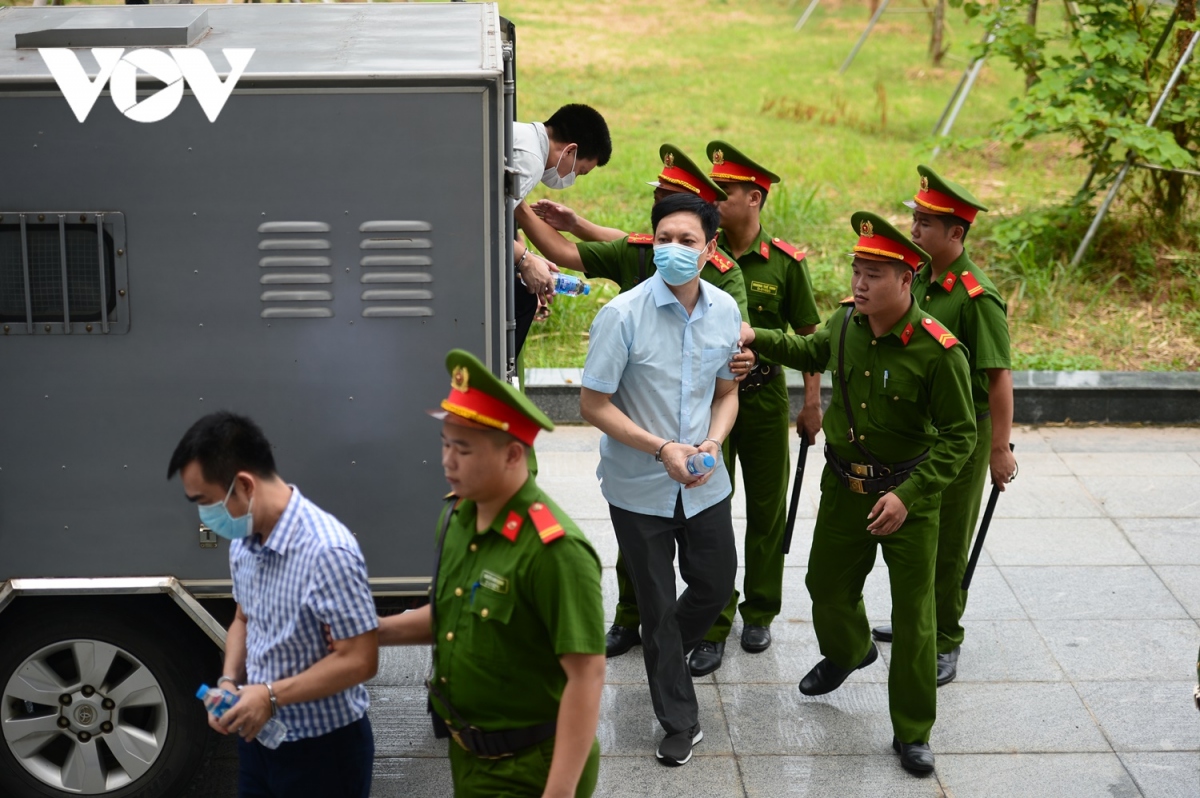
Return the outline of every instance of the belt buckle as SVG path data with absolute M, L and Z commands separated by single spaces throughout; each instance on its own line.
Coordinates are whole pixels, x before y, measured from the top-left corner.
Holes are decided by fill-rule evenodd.
M 852 493 L 865 495 L 864 479 L 862 479 L 851 476 L 847 476 L 847 485 Z
M 445 721 L 446 727 L 450 734 L 452 739 L 465 751 L 473 753 L 466 745 L 461 738 L 460 731 L 448 722 L 450 721 Z
M 491 760 L 497 760 L 515 756 L 512 752 L 496 755 L 487 755 L 474 750 L 466 745 L 463 741 L 461 736 L 462 732 L 469 731 L 482 732 L 477 727 L 469 726 L 461 731 L 455 728 L 446 720 L 446 725 L 453 740 L 465 751 L 480 759 Z
M 855 475 L 861 477 L 871 477 L 871 466 L 862 464 L 850 463 L 850 472 Z

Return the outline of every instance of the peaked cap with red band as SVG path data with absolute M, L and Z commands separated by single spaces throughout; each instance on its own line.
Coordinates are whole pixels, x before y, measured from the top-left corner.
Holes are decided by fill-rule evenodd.
M 719 187 L 689 158 L 673 145 L 664 143 L 660 148 L 659 155 L 662 165 L 662 169 L 656 181 L 648 184 L 657 187 L 675 188 L 693 194 L 710 203 L 727 199 L 727 193 Z
M 717 140 L 708 143 L 706 153 L 713 166 L 708 175 L 713 181 L 748 182 L 754 183 L 766 191 L 770 190 L 772 184 L 780 182 L 781 178 L 757 163 L 726 142 Z
M 554 430 L 551 420 L 526 397 L 506 382 L 495 376 L 471 353 L 455 348 L 446 354 L 446 367 L 452 378 L 450 394 L 441 403 L 441 409 L 428 411 L 434 417 L 462 425 L 501 430 L 528 445 L 532 445 L 539 430 Z
M 860 210 L 851 216 L 851 226 L 860 236 L 852 254 L 865 256 L 870 259 L 894 261 L 901 261 L 916 273 L 923 264 L 930 261 L 930 256 L 888 222 L 876 214 Z
M 916 168 L 920 176 L 920 182 L 918 192 L 912 200 L 902 203 L 910 208 L 928 213 L 939 215 L 952 215 L 974 224 L 978 212 L 987 212 L 987 208 L 961 185 L 943 178 L 926 165 L 920 165 Z

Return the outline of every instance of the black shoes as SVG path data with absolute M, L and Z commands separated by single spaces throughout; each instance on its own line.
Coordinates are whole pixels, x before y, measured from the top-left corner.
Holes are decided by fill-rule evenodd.
M 765 626 L 745 625 L 741 635 L 741 648 L 748 653 L 761 653 L 771 646 L 772 639 L 769 627 Z
M 656 752 L 657 759 L 666 766 L 681 766 L 691 760 L 693 747 L 703 739 L 703 733 L 698 724 L 686 731 L 669 734 L 664 738 Z
M 893 630 L 891 625 L 885 625 L 872 628 L 872 636 L 876 641 L 883 642 L 892 642 L 893 638 Z
M 857 667 L 850 670 L 845 670 L 827 658 L 820 661 L 800 682 L 799 689 L 802 694 L 812 696 L 827 694 L 837 689 L 854 670 L 862 669 L 875 662 L 878 657 L 878 649 L 873 643 L 871 649 L 863 660 Z
M 638 629 L 612 624 L 606 635 L 606 657 L 617 657 L 627 652 L 634 646 L 642 643 Z
M 937 686 L 940 687 L 952 681 L 956 678 L 957 670 L 957 663 L 959 658 L 961 647 L 957 647 L 952 651 L 945 654 L 938 653 L 937 658 Z
M 726 642 L 715 643 L 708 641 L 702 641 L 690 654 L 688 661 L 690 673 L 694 677 L 704 676 L 718 669 L 722 663 Z
M 929 745 L 925 743 L 917 743 L 909 744 L 900 742 L 893 736 L 892 749 L 900 755 L 901 766 L 910 773 L 922 775 L 932 772 L 934 768 L 934 756 Z

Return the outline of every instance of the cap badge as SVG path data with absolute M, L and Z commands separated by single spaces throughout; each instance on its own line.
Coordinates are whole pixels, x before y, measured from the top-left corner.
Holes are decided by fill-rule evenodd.
M 713 164 L 717 166 L 723 165 L 725 161 L 722 149 L 718 149 L 713 152 Z
M 920 181 L 920 190 L 926 192 L 930 190 L 929 181 L 927 176 L 921 176 Z
M 663 163 L 665 168 L 672 168 L 674 165 L 674 154 L 669 152 L 664 155 L 663 159 Z
M 868 220 L 863 220 L 860 226 L 860 232 L 863 237 L 873 237 L 874 233 L 872 223 Z
M 469 372 L 467 368 L 463 366 L 457 366 L 453 369 L 451 385 L 453 389 L 461 393 L 466 393 L 469 389 Z

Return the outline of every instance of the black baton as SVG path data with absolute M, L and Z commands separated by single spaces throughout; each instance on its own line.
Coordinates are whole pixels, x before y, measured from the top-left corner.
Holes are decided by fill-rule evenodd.
M 976 568 L 1000 492 L 999 484 L 994 483 L 991 491 L 977 537 L 967 565 L 961 585 L 962 590 L 968 590 Z M 1015 451 L 1015 445 L 1010 443 L 1010 451 Z
M 802 482 L 805 470 L 807 453 L 809 445 L 807 433 L 800 433 L 801 440 L 793 486 L 785 528 L 785 533 L 782 544 L 782 551 L 785 555 L 789 553 L 795 525 Z

